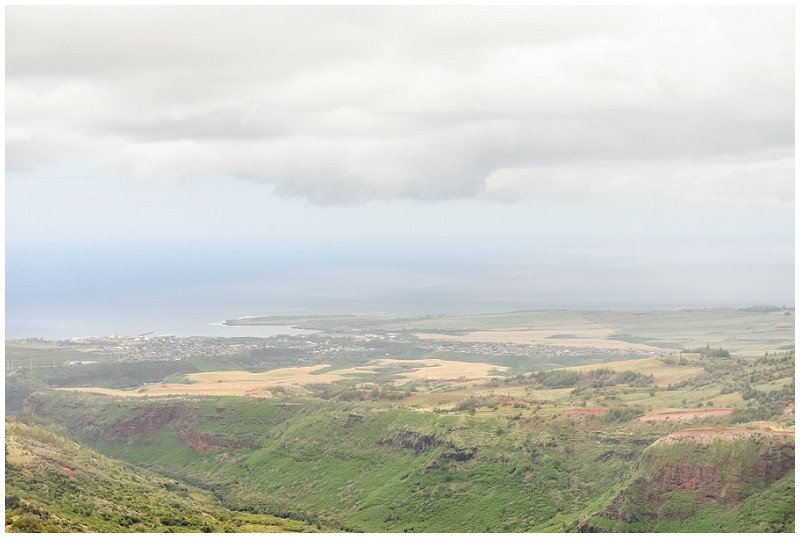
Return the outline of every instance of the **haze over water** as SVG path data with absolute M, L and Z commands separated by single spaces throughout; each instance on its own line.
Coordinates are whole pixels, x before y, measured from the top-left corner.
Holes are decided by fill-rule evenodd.
M 760 304 L 794 304 L 795 19 L 793 6 L 404 6 L 73 6 L 7 6 L 6 19 L 6 338 L 146 333 L 213 334 L 235 331 L 212 323 L 248 315 L 338 313 L 416 316 L 552 308 L 623 309 L 738 307 Z
M 269 336 L 286 330 L 272 327 L 235 328 L 218 325 L 225 319 L 258 315 L 337 313 L 407 316 L 451 314 L 458 315 L 530 309 L 663 309 L 749 306 L 755 304 L 792 304 L 794 262 L 769 247 L 698 249 L 676 248 L 669 251 L 643 248 L 612 251 L 551 245 L 534 249 L 530 245 L 448 241 L 425 244 L 397 241 L 332 242 L 307 240 L 290 243 L 248 243 L 161 244 L 155 243 L 97 244 L 83 250 L 80 262 L 68 263 L 68 245 L 8 245 L 6 312 L 6 338 L 42 337 L 52 339 L 91 335 L 169 333 L 181 336 Z

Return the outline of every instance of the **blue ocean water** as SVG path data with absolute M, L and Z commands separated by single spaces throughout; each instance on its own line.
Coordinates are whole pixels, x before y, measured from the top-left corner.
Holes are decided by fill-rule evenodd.
M 6 339 L 37 337 L 55 339 L 92 335 L 175 334 L 179 336 L 268 336 L 289 331 L 286 327 L 229 327 L 221 324 L 222 320 L 249 316 L 299 314 L 432 315 L 458 315 L 533 309 L 661 309 L 745 306 L 756 304 L 792 305 L 794 296 L 794 258 L 781 249 L 732 247 L 648 250 L 633 246 L 620 249 L 594 248 L 584 245 L 541 245 L 521 241 L 456 243 L 443 240 L 430 242 L 326 239 L 263 243 L 198 241 L 179 243 L 150 241 L 56 244 L 6 243 Z

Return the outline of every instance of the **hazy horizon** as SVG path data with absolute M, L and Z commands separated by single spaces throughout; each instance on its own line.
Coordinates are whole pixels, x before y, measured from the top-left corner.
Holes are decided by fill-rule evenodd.
M 74 331 L 167 332 L 233 317 L 290 313 L 457 314 L 544 308 L 606 309 L 740 307 L 758 304 L 794 305 L 794 8 L 790 6 L 556 7 L 211 6 L 117 7 L 7 6 L 6 14 L 6 337 L 37 337 Z
M 234 335 L 206 326 L 211 323 L 244 316 L 297 314 L 430 315 L 460 315 L 535 309 L 607 309 L 616 310 L 743 307 L 759 304 L 794 305 L 792 295 L 784 292 L 794 276 L 792 259 L 780 259 L 780 251 L 774 247 L 726 247 L 691 249 L 684 246 L 603 251 L 572 247 L 520 245 L 512 257 L 508 246 L 476 243 L 466 245 L 444 240 L 435 245 L 378 241 L 309 240 L 289 242 L 233 244 L 229 242 L 183 243 L 140 242 L 83 244 L 80 262 L 64 263 L 74 245 L 8 245 L 7 338 L 45 337 L 54 338 L 89 335 L 156 333 Z

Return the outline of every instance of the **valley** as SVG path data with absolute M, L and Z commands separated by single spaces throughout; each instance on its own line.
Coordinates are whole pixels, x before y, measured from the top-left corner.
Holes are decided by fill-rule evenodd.
M 7 445 L 18 447 L 7 454 L 7 468 L 32 473 L 34 460 L 52 466 L 40 479 L 74 481 L 72 460 L 86 457 L 72 451 L 62 453 L 27 439 L 36 431 L 53 443 L 95 453 L 110 464 L 174 481 L 221 512 L 191 524 L 242 531 L 255 528 L 383 532 L 545 532 L 552 531 L 725 532 L 790 531 L 794 529 L 794 309 L 713 309 L 658 312 L 536 311 L 477 316 L 406 318 L 339 316 L 251 318 L 227 323 L 291 325 L 316 331 L 308 334 L 266 338 L 192 339 L 193 353 L 163 361 L 143 353 L 114 354 L 96 342 L 6 342 Z M 83 530 L 114 528 L 58 511 L 58 503 L 7 478 L 7 497 L 14 494 L 14 511 L 7 510 L 6 530 L 19 530 L 23 516 L 28 524 L 55 525 L 53 516 Z M 145 529 L 171 519 L 137 516 Z M 47 507 L 48 519 L 25 507 Z M 93 359 L 74 365 L 76 352 Z M 102 478 L 113 485 L 114 472 Z M 182 338 L 169 345 L 180 349 Z

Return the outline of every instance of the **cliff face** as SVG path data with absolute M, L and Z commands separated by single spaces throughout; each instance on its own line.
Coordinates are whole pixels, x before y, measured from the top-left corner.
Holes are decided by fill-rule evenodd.
M 794 468 L 794 437 L 792 432 L 776 432 L 733 429 L 723 429 L 704 429 L 683 431 L 664 438 L 654 444 L 652 453 L 645 456 L 657 462 L 662 459 L 662 464 L 653 475 L 653 482 L 659 486 L 657 490 L 663 493 L 674 491 L 684 491 L 695 492 L 695 501 L 712 500 L 725 505 L 741 501 L 750 485 L 761 483 L 766 485 L 784 476 L 789 470 Z M 669 461 L 670 449 L 677 444 L 688 445 L 690 457 L 680 462 Z
M 119 419 L 110 427 L 109 432 L 113 437 L 127 437 L 135 435 L 148 434 L 155 432 L 173 420 L 186 416 L 186 407 L 183 405 L 169 405 L 167 406 L 152 407 L 143 411 L 141 415 L 135 416 L 129 419 Z
M 70 414 L 70 422 L 86 431 L 92 430 L 97 436 L 114 445 L 146 442 L 148 436 L 173 423 L 178 436 L 183 443 L 198 452 L 209 452 L 240 449 L 259 449 L 260 445 L 232 440 L 219 440 L 196 432 L 192 427 L 193 420 L 191 412 L 185 403 L 153 403 L 133 406 L 126 414 L 114 420 L 101 416 L 95 409 L 74 405 Z M 22 413 L 55 419 L 59 419 L 59 414 L 34 396 L 26 400 L 22 409 Z
M 185 405 L 181 404 L 156 406 L 145 409 L 138 415 L 128 419 L 116 421 L 107 431 L 110 438 L 118 442 L 132 436 L 152 434 L 176 419 L 180 421 L 176 429 L 179 437 L 184 444 L 199 452 L 210 452 L 234 449 L 259 449 L 260 445 L 246 443 L 234 441 L 219 441 L 196 433 L 190 427 L 192 421 Z
M 649 447 L 637 465 L 628 484 L 596 515 L 603 519 L 635 525 L 637 529 L 646 531 L 648 524 L 658 521 L 684 521 L 694 516 L 705 503 L 715 503 L 723 508 L 734 507 L 749 496 L 781 478 L 794 469 L 794 435 L 790 432 L 773 432 L 733 429 L 707 429 L 678 432 L 659 440 Z M 586 531 L 608 530 L 599 521 L 590 519 L 580 529 Z
M 178 431 L 181 441 L 185 444 L 189 446 L 194 450 L 200 452 L 213 452 L 231 449 L 261 449 L 261 445 L 238 442 L 225 442 L 213 440 L 203 436 L 199 435 L 192 431 L 187 427 L 181 427 Z

